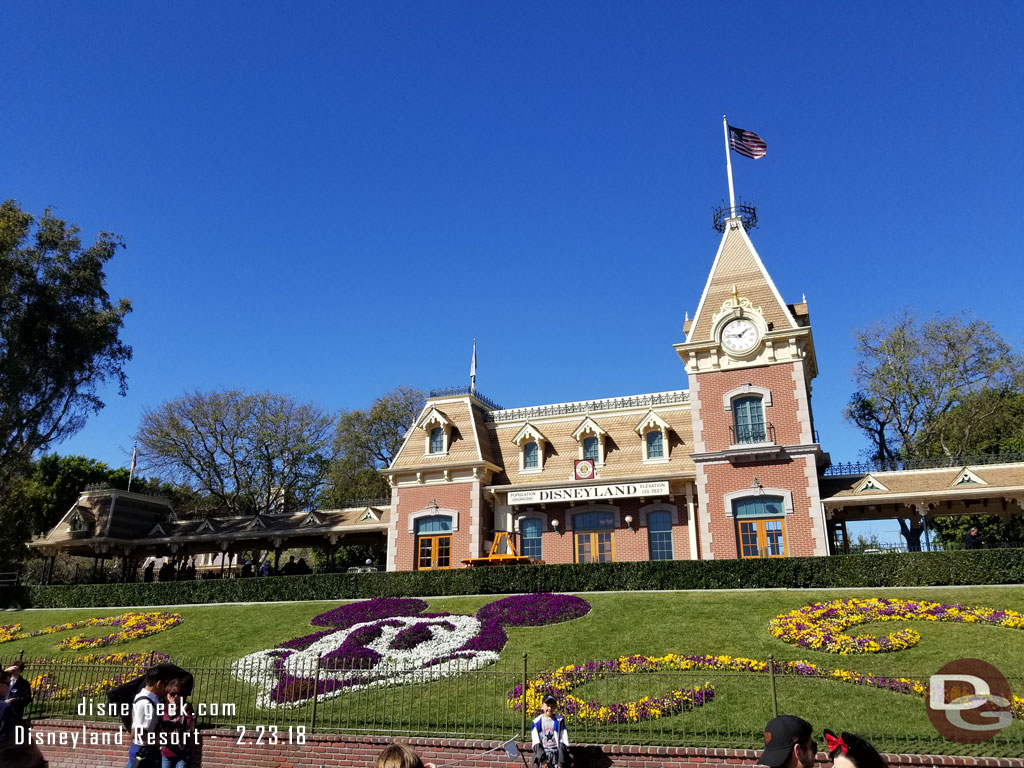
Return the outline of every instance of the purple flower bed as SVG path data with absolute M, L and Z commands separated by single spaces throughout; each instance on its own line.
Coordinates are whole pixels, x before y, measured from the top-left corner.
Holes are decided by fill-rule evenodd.
M 454 632 L 455 627 L 451 622 L 442 621 L 438 622 L 419 622 L 408 627 L 399 632 L 391 642 L 390 647 L 397 650 L 409 650 L 424 642 L 429 641 L 433 636 L 432 626 L 442 626 Z
M 586 601 L 576 596 L 547 593 L 537 593 L 525 595 L 513 596 L 492 602 L 482 607 L 475 616 L 483 623 L 495 621 L 504 626 L 538 626 L 558 623 L 581 617 L 590 611 L 591 605 Z
M 313 618 L 311 624 L 319 626 L 327 626 L 336 629 L 344 629 L 356 624 L 399 616 L 419 615 L 428 605 L 423 601 L 415 598 L 374 598 L 374 599 L 350 604 L 325 612 Z
M 303 650 L 311 645 L 318 640 L 327 635 L 332 633 L 337 630 L 331 629 L 321 630 L 313 633 L 292 639 L 286 642 L 280 643 L 280 647 L 296 650 Z

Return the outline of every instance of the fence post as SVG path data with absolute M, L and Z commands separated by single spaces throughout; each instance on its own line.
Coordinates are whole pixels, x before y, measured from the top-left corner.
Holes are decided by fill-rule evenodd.
M 321 659 L 318 653 L 316 660 L 316 664 L 313 689 L 313 698 L 311 719 L 310 732 L 315 734 L 316 730 L 316 722 L 318 706 L 318 693 L 320 677 L 320 673 Z
M 23 661 L 24 657 L 24 649 L 21 649 L 19 652 L 19 661 Z
M 774 654 L 769 654 L 769 670 L 770 690 L 772 710 L 772 714 L 773 718 L 778 716 L 778 708 L 776 682 L 774 664 Z
M 528 668 L 528 654 L 524 651 L 523 656 L 522 685 L 522 708 L 521 725 L 524 742 L 528 737 L 527 724 L 528 717 L 527 710 L 527 698 Z

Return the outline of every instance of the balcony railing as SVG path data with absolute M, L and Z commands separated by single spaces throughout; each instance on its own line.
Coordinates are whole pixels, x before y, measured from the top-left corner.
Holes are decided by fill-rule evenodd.
M 912 459 L 897 459 L 882 461 L 871 460 L 862 462 L 834 463 L 825 472 L 825 476 L 834 476 L 864 474 L 871 472 L 899 471 L 917 469 L 956 468 L 970 466 L 1024 462 L 1024 453 L 996 454 L 962 455 Z
M 731 442 L 734 445 L 752 444 L 761 443 L 775 443 L 775 432 L 773 424 L 768 421 L 762 424 L 742 425 L 733 425 L 729 427 Z

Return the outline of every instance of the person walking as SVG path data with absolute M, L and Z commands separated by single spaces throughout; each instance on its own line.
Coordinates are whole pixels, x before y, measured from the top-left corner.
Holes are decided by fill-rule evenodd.
M 25 664 L 19 659 L 6 668 L 5 672 L 10 676 L 9 689 L 4 699 L 11 708 L 16 726 L 24 722 L 24 710 L 32 700 L 32 695 L 30 683 L 23 675 Z
M 549 768 L 567 768 L 572 763 L 569 751 L 569 739 L 565 718 L 557 713 L 558 703 L 556 696 L 549 694 L 543 698 L 540 714 L 531 723 L 531 740 L 533 755 L 533 764 L 539 768 L 546 763 Z
M 174 679 L 167 684 L 165 694 L 166 702 L 160 728 L 163 740 L 167 742 L 161 745 L 161 768 L 191 768 L 192 753 L 198 733 L 196 729 L 196 713 L 183 695 L 181 681 Z

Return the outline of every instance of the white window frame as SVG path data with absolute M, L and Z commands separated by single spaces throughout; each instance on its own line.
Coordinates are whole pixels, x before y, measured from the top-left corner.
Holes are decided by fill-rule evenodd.
M 578 445 L 578 459 L 584 459 L 584 440 L 588 437 L 595 437 L 598 441 L 598 457 L 595 463 L 595 467 L 603 467 L 605 463 L 605 440 L 606 432 L 593 418 L 588 416 L 577 428 L 572 435 L 577 441 Z
M 512 440 L 513 444 L 517 445 L 519 449 L 519 473 L 524 474 L 533 474 L 540 473 L 544 470 L 546 438 L 535 426 L 527 422 Z M 529 468 L 525 467 L 525 446 L 531 442 L 537 443 L 538 452 L 538 466 Z
M 659 416 L 651 409 L 636 426 L 634 430 L 641 437 L 643 461 L 644 464 L 661 464 L 668 463 L 670 459 L 669 437 L 670 425 Z M 660 432 L 662 437 L 662 457 L 651 458 L 648 453 L 648 436 L 649 432 Z
M 424 457 L 444 457 L 448 455 L 451 445 L 452 424 L 437 408 L 432 408 L 418 425 L 425 433 Z M 443 450 L 439 452 L 431 452 L 431 434 L 436 427 L 443 428 Z

